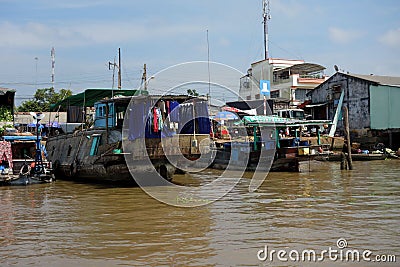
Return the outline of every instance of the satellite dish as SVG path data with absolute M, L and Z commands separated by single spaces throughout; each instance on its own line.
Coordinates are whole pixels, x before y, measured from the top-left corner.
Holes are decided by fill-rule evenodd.
M 334 68 L 337 73 L 339 70 L 338 66 L 336 65 L 334 65 Z
M 36 120 L 40 120 L 44 118 L 45 116 L 46 115 L 42 113 L 38 113 L 30 112 L 30 115 L 33 116 L 34 119 Z

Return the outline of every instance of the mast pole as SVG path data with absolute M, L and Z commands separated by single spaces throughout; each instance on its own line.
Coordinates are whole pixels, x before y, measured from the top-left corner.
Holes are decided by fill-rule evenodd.
M 208 92 L 207 97 L 209 113 L 209 116 L 211 116 L 211 88 L 210 69 L 210 58 L 209 39 L 209 33 L 207 28 L 207 49 L 207 61 L 208 79 Z M 214 132 L 213 121 L 211 120 L 210 126 L 210 130 L 212 134 L 213 139 L 214 137 Z
M 147 68 L 146 63 L 144 63 L 143 70 L 142 80 L 142 84 L 144 84 L 144 91 L 147 91 Z

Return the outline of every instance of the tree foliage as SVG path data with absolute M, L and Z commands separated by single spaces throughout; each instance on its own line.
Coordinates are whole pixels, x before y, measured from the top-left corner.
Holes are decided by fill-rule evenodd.
M 5 106 L 1 106 L 0 109 L 0 121 L 3 122 L 8 122 L 13 121 L 13 116 L 11 110 L 11 108 Z
M 62 89 L 58 92 L 55 91 L 53 87 L 49 88 L 37 89 L 33 99 L 25 101 L 18 107 L 18 111 L 23 112 L 45 112 L 50 111 L 50 105 L 58 102 L 72 95 L 72 91 L 68 89 Z
M 187 94 L 190 96 L 199 96 L 199 94 L 196 90 L 196 89 L 191 90 L 193 89 L 187 89 Z

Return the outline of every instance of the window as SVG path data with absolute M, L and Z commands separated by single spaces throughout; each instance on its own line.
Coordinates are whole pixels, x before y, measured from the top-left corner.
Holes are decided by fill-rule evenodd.
M 274 90 L 276 91 L 271 91 L 270 94 L 270 98 L 279 98 L 279 90 Z
M 290 118 L 290 116 L 289 111 L 283 111 L 281 117 L 286 118 Z
M 332 87 L 332 91 L 336 93 L 341 93 L 342 89 L 340 84 L 338 85 L 333 85 Z
M 302 111 L 297 111 L 293 110 L 292 113 L 292 118 L 303 120 L 304 118 L 304 112 Z
M 100 141 L 100 137 L 102 136 L 99 135 L 97 136 L 92 136 L 92 143 L 90 151 L 90 156 L 94 156 L 97 155 L 99 145 Z
M 307 93 L 311 91 L 312 90 L 304 89 L 296 89 L 295 92 L 295 100 L 299 100 L 299 101 L 303 102 L 310 99 L 309 98 L 308 96 L 307 98 Z
M 70 155 L 71 157 L 72 145 L 69 145 L 67 154 L 68 158 Z

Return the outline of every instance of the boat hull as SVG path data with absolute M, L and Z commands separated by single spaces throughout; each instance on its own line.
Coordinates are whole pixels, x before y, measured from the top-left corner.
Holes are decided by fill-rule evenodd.
M 195 159 L 200 157 L 205 148 L 209 148 L 209 135 L 200 135 L 196 134 L 197 147 L 192 147 L 193 135 L 178 135 L 165 140 L 166 144 L 161 144 L 161 140 L 156 138 L 137 139 L 133 141 L 126 141 L 122 146 L 122 133 L 118 130 L 93 129 L 73 134 L 52 137 L 48 139 L 46 145 L 48 153 L 48 158 L 52 163 L 53 169 L 57 179 L 76 180 L 85 180 L 90 182 L 103 183 L 115 183 L 148 185 L 165 184 L 159 177 L 163 177 L 167 181 L 171 181 L 176 170 L 175 165 L 170 162 L 178 162 L 178 158 L 183 156 L 189 159 Z M 101 140 L 98 147 L 95 147 L 94 142 L 95 138 Z
M 352 154 L 352 160 L 355 161 L 362 161 L 381 160 L 385 160 L 388 156 L 389 155 L 381 154 Z M 316 156 L 316 160 L 321 161 L 341 161 L 341 154 L 331 154 L 327 155 L 321 155 L 317 157 Z
M 50 183 L 54 181 L 54 177 L 52 175 L 34 176 L 16 175 L 12 175 L 7 177 L 2 177 L 0 181 L 0 185 L 5 186 L 25 186 L 35 184 L 43 184 Z
M 215 169 L 224 170 L 228 168 L 234 170 L 243 170 L 253 172 L 257 170 L 258 171 L 286 172 L 300 172 L 299 163 L 302 161 L 307 161 L 315 159 L 313 155 L 297 156 L 291 156 L 286 157 L 282 154 L 278 154 L 278 153 L 273 156 L 267 156 L 260 159 L 261 151 L 253 151 L 248 155 L 248 159 L 246 162 L 242 161 L 236 161 L 231 158 L 231 151 L 223 149 L 218 149 L 215 155 L 215 157 L 210 167 Z

